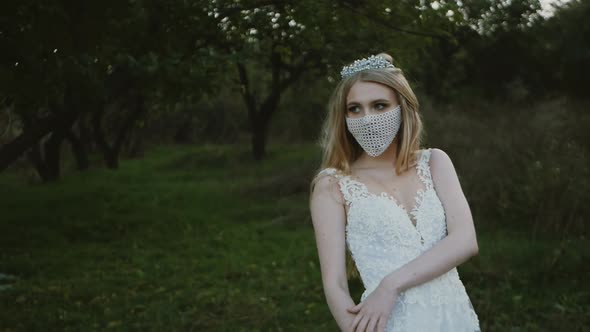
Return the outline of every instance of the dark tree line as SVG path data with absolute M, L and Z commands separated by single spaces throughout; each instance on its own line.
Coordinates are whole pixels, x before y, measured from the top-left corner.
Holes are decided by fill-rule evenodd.
M 97 150 L 103 157 L 105 166 L 116 169 L 122 151 L 145 120 L 164 110 L 176 110 L 179 102 L 214 95 L 229 75 L 241 93 L 250 131 L 253 159 L 265 158 L 269 130 L 284 92 L 304 77 L 337 79 L 340 66 L 359 56 L 388 50 L 426 94 L 448 101 L 467 91 L 476 91 L 486 98 L 504 98 L 517 86 L 525 92 L 523 98 L 552 94 L 568 94 L 586 98 L 584 83 L 590 69 L 589 26 L 590 4 L 572 0 L 548 19 L 541 18 L 539 1 L 525 0 L 508 2 L 497 0 L 470 1 L 460 5 L 455 2 L 440 2 L 438 6 L 421 5 L 420 1 L 204 1 L 164 2 L 155 0 L 84 2 L 71 0 L 35 1 L 3 1 L 0 7 L 0 98 L 3 112 L 8 111 L 22 123 L 22 132 L 0 146 L 0 172 L 25 155 L 44 181 L 57 180 L 60 174 L 60 152 L 63 144 L 68 142 L 80 171 L 89 168 L 89 153 Z

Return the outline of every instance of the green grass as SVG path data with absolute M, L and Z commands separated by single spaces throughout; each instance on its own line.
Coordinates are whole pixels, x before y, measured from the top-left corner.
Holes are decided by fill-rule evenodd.
M 312 227 L 308 211 L 308 180 L 319 160 L 319 152 L 311 145 L 271 145 L 268 159 L 259 164 L 250 159 L 248 147 L 226 145 L 160 146 L 147 153 L 144 159 L 124 160 L 117 171 L 95 168 L 83 173 L 71 172 L 54 184 L 27 184 L 17 173 L 4 173 L 0 178 L 0 195 L 4 208 L 0 223 L 0 273 L 17 276 L 16 281 L 0 281 L 12 286 L 0 292 L 0 331 L 7 331 L 141 331 L 336 331 L 337 327 L 325 303 Z M 521 231 L 508 232 L 506 225 L 478 219 L 476 223 L 481 254 L 458 268 L 485 331 L 580 331 L 590 324 L 590 295 L 584 283 L 590 275 L 586 267 L 590 253 L 588 240 L 583 237 L 557 240 L 558 236 L 538 235 L 534 238 Z M 357 302 L 363 290 L 359 280 L 351 280 L 351 291 Z

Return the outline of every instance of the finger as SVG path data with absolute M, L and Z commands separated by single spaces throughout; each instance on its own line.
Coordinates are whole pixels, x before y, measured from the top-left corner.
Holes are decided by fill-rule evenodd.
M 366 327 L 369 320 L 369 317 L 365 315 L 361 320 L 358 325 L 358 326 L 356 330 L 358 332 L 364 332 L 366 331 Z
M 387 321 L 386 317 L 382 316 L 380 316 L 377 327 L 377 332 L 385 332 L 386 325 Z
M 362 318 L 362 314 L 357 314 L 353 320 L 350 326 L 350 331 L 353 332 L 355 331 L 355 329 L 359 322 Z
M 352 307 L 346 309 L 350 312 L 353 313 L 357 313 L 360 309 L 362 306 L 362 302 Z
M 368 323 L 366 330 L 368 332 L 375 332 L 376 325 L 378 320 L 379 320 L 380 316 L 373 317 L 372 316 Z

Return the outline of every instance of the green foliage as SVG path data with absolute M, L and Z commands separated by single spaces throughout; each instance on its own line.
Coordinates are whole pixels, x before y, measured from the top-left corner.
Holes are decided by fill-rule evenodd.
M 0 291 L 0 319 L 3 329 L 19 331 L 39 330 L 84 331 L 100 330 L 233 331 L 322 331 L 338 329 L 325 302 L 308 206 L 308 182 L 319 160 L 319 150 L 313 145 L 271 145 L 268 158 L 263 164 L 250 161 L 248 147 L 232 145 L 203 145 L 199 147 L 159 146 L 141 160 L 126 160 L 119 171 L 96 169 L 83 174 L 71 174 L 61 182 L 48 185 L 23 186 L 19 177 L 9 174 L 0 178 L 2 200 L 7 207 L 0 225 L 0 272 L 17 277 L 0 281 L 6 288 Z M 584 283 L 589 276 L 581 267 L 590 255 L 587 238 L 572 235 L 559 241 L 552 233 L 540 233 L 534 240 L 529 232 L 509 231 L 503 222 L 491 216 L 478 216 L 476 222 L 481 253 L 458 269 L 485 331 L 579 330 L 590 323 L 587 316 L 589 295 Z M 461 178 L 467 188 L 489 184 L 490 179 Z M 363 290 L 359 280 L 350 280 L 352 298 L 357 302 Z M 465 160 L 451 152 L 461 174 L 465 174 Z M 477 191 L 469 190 L 468 199 L 475 199 Z
M 559 89 L 579 98 L 588 98 L 587 88 L 585 88 L 587 78 L 590 74 L 590 42 L 587 36 L 590 35 L 590 24 L 588 20 L 590 13 L 590 3 L 587 1 L 573 0 L 566 4 L 563 8 L 557 11 L 554 17 L 549 20 L 537 33 L 547 36 L 545 43 L 546 51 L 549 55 L 546 65 L 553 75 L 549 77 L 555 78 Z M 552 84 L 548 84 L 551 88 L 555 88 Z M 547 76 L 541 79 L 547 80 Z
M 590 170 L 590 148 L 587 132 L 590 120 L 585 111 L 587 104 L 566 99 L 546 100 L 530 105 L 507 103 L 485 103 L 478 101 L 471 103 L 466 100 L 448 105 L 432 104 L 426 100 L 423 107 L 427 137 L 427 146 L 439 147 L 448 152 L 455 163 L 474 212 L 478 217 L 494 219 L 511 229 L 520 229 L 535 233 L 540 230 L 552 231 L 566 238 L 569 234 L 587 234 L 588 230 L 584 222 L 590 214 L 587 206 Z

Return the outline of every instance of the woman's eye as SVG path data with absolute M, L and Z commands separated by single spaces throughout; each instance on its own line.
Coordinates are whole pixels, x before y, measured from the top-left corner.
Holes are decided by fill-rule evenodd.
M 353 106 L 349 108 L 348 111 L 352 113 L 357 113 L 359 108 L 357 107 L 359 106 Z
M 379 103 L 375 105 L 375 108 L 378 110 L 382 110 L 386 108 L 387 106 L 388 105 L 381 103 Z

